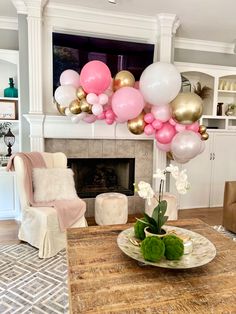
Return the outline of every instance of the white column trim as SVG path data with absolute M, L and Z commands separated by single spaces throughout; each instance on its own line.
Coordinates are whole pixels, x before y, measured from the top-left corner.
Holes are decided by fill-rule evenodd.
M 43 152 L 44 150 L 44 125 L 45 115 L 41 114 L 28 114 L 23 116 L 26 118 L 30 125 L 30 143 L 31 151 L 38 151 Z
M 18 22 L 17 18 L 5 16 L 0 16 L 0 29 L 17 30 L 18 30 Z
M 15 7 L 17 11 L 17 14 L 27 14 L 27 10 L 24 0 L 11 0 L 11 1 Z

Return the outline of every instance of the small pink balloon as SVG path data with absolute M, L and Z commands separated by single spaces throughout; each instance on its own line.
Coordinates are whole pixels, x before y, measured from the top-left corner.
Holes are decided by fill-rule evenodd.
M 181 132 L 185 130 L 186 128 L 186 126 L 178 123 L 175 125 L 175 128 L 177 132 Z
M 94 93 L 89 93 L 86 97 L 87 102 L 90 104 L 94 104 L 94 105 L 99 103 L 99 99 L 97 95 Z
M 190 130 L 197 133 L 199 129 L 199 123 L 197 122 L 192 123 L 194 124 L 188 125 L 187 124 L 186 129 L 189 130 Z
M 96 116 L 92 114 L 88 114 L 83 120 L 84 121 L 87 123 L 92 123 L 96 121 L 97 119 L 97 117 Z
M 171 143 L 163 144 L 157 141 L 156 140 L 156 144 L 157 148 L 165 152 L 169 152 L 171 149 Z
M 107 119 L 113 119 L 114 120 L 115 119 L 115 115 L 113 111 L 111 110 L 113 109 L 108 109 L 105 113 L 106 120 Z
M 163 126 L 163 123 L 160 121 L 156 119 L 152 122 L 152 127 L 153 125 L 154 129 L 158 130 L 162 128 L 161 127 Z
M 80 76 L 80 81 L 81 85 L 87 94 L 88 93 L 102 94 L 110 85 L 111 81 L 111 73 L 108 67 L 105 63 L 102 62 L 97 60 L 93 60 L 84 65 L 84 66 L 81 71 Z
M 152 113 L 147 113 L 146 115 L 145 113 L 144 120 L 145 122 L 151 124 L 155 119 Z
M 145 105 L 143 97 L 139 90 L 136 89 L 132 87 L 122 87 L 119 89 L 113 94 L 112 99 L 112 107 L 113 111 L 118 118 L 123 119 L 127 121 L 136 118 L 142 111 Z
M 107 119 L 105 120 L 108 125 L 110 125 L 114 123 L 114 119 Z
M 98 96 L 98 100 L 100 105 L 104 105 L 108 103 L 109 97 L 105 94 L 101 94 Z
M 176 132 L 175 128 L 167 122 L 165 124 L 164 122 L 162 128 L 157 131 L 156 134 L 156 140 L 161 143 L 164 144 L 170 143 L 173 137 L 175 136 Z
M 161 105 L 153 106 L 151 110 L 151 112 L 154 116 L 157 119 L 163 122 L 167 122 L 171 117 L 171 114 L 170 105 L 168 104 L 164 105 Z
M 102 114 L 97 115 L 97 120 L 104 120 L 105 118 L 105 112 L 100 113 Z
M 96 104 L 92 106 L 92 113 L 96 116 L 101 115 L 99 114 L 103 113 L 103 109 L 102 105 L 98 104 Z
M 172 125 L 175 126 L 177 124 L 175 120 L 172 118 L 170 118 L 168 122 Z
M 135 81 L 134 87 L 135 89 L 139 89 L 139 81 Z
M 155 132 L 155 130 L 151 124 L 147 124 L 149 125 L 146 125 L 144 129 L 144 133 L 149 136 L 150 135 L 154 134 Z
M 80 78 L 79 74 L 75 71 L 70 69 L 63 71 L 60 76 L 60 84 L 63 85 L 71 85 L 77 88 L 80 86 Z

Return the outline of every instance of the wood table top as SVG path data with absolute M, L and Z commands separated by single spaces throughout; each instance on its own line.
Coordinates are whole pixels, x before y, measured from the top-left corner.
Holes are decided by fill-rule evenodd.
M 81 313 L 127 313 L 138 314 L 148 313 L 152 314 L 195 313 L 217 313 L 232 314 L 236 313 L 236 243 L 216 231 L 211 227 L 198 219 L 186 219 L 168 223 L 168 224 L 191 230 L 208 238 L 216 247 L 217 255 L 210 263 L 200 267 L 182 270 L 170 269 L 148 266 L 141 267 L 137 262 L 124 254 L 117 245 L 117 236 L 123 230 L 129 228 L 134 224 L 106 226 L 96 226 L 85 228 L 75 228 L 67 230 L 67 250 L 69 282 L 70 313 L 74 314 Z

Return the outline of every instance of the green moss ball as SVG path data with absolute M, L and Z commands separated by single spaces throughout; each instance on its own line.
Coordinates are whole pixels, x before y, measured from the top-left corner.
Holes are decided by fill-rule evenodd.
M 141 246 L 141 251 L 143 255 L 144 259 L 152 262 L 156 262 L 160 260 L 164 255 L 165 249 L 164 243 L 159 237 L 155 237 L 153 236 L 151 237 L 147 237 L 142 241 Z
M 138 220 L 137 220 L 135 224 L 134 225 L 134 229 L 135 237 L 141 240 L 144 240 L 145 239 L 145 235 L 144 230 L 147 226 L 147 225 Z M 141 218 L 141 219 L 145 221 L 145 218 Z
M 165 255 L 166 259 L 171 260 L 178 260 L 183 256 L 184 252 L 184 247 L 183 242 L 181 239 L 174 235 L 167 235 L 162 238 L 165 245 Z

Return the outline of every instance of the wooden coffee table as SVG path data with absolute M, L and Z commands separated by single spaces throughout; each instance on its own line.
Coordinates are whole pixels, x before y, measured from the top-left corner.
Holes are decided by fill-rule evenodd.
M 182 270 L 170 269 L 148 266 L 141 267 L 137 262 L 124 254 L 117 245 L 117 236 L 123 230 L 132 226 L 132 224 L 111 226 L 98 226 L 83 228 L 67 229 L 67 250 L 68 258 L 70 313 L 74 314 L 79 313 L 149 313 L 153 314 L 158 313 L 166 314 L 171 313 L 205 313 L 220 313 L 231 314 L 236 313 L 236 243 L 222 235 L 200 220 L 193 219 L 191 220 L 179 220 L 168 224 L 195 231 L 209 239 L 216 247 L 218 255 L 209 263 L 200 267 Z

